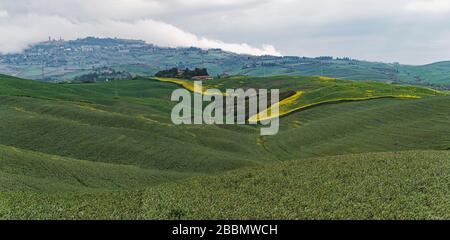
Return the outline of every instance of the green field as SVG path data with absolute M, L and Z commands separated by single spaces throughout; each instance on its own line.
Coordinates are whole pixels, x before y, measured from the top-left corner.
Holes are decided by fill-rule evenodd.
M 174 126 L 170 118 L 171 109 L 176 103 L 170 101 L 171 92 L 179 85 L 147 78 L 91 84 L 48 84 L 0 75 L 0 219 L 220 219 L 224 218 L 325 219 L 347 219 L 448 218 L 449 196 L 447 173 L 450 166 L 450 128 L 450 97 L 446 93 L 413 86 L 402 86 L 366 81 L 325 80 L 315 77 L 270 77 L 266 78 L 236 77 L 208 82 L 207 87 L 223 89 L 240 87 L 278 88 L 282 91 L 303 91 L 292 108 L 313 103 L 312 107 L 298 109 L 281 118 L 280 134 L 261 138 L 258 126 L 200 125 Z M 351 98 L 358 101 L 339 101 Z M 418 96 L 409 100 L 406 96 Z M 333 104 L 317 104 L 326 101 Z
M 446 92 L 424 88 L 420 88 L 413 86 L 405 86 L 386 84 L 373 81 L 358 81 L 341 80 L 325 77 L 288 77 L 282 76 L 262 78 L 246 77 L 237 77 L 207 81 L 202 84 L 202 93 L 209 89 L 216 88 L 225 93 L 228 88 L 234 89 L 238 88 L 249 89 L 247 88 L 260 89 L 279 89 L 281 93 L 290 91 L 297 93 L 289 97 L 282 99 L 279 103 L 279 114 L 271 117 L 275 117 L 284 116 L 303 109 L 320 105 L 349 101 L 353 101 L 370 100 L 384 98 L 413 99 L 420 99 L 425 97 L 446 95 Z M 193 92 L 195 90 L 193 82 L 188 80 L 169 78 L 153 78 L 156 80 L 175 84 L 185 88 Z M 261 117 L 257 115 L 251 117 L 249 121 L 257 122 Z

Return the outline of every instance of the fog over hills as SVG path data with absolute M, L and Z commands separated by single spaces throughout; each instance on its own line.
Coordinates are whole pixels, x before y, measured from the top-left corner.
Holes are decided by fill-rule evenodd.
M 38 80 L 55 81 L 71 81 L 77 76 L 89 73 L 98 68 L 107 67 L 137 75 L 152 75 L 160 70 L 172 67 L 185 68 L 206 67 L 213 76 L 224 73 L 235 75 L 263 76 L 286 75 L 294 75 L 313 76 L 320 75 L 338 78 L 361 80 L 377 80 L 387 82 L 403 83 L 439 87 L 450 87 L 450 66 L 449 62 L 443 62 L 420 66 L 404 65 L 397 63 L 387 63 L 356 60 L 349 57 L 337 58 L 329 56 L 311 57 L 289 56 L 259 56 L 231 53 L 220 49 L 178 48 L 161 47 L 138 40 L 131 40 L 112 38 L 101 38 L 90 37 L 69 41 L 49 38 L 48 41 L 33 45 L 20 53 L 0 55 L 0 72 L 5 74 Z

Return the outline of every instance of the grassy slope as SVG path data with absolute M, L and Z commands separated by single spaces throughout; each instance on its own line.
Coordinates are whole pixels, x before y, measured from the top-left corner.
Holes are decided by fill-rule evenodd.
M 171 103 L 169 99 L 172 88 L 160 83 L 142 80 L 120 82 L 118 86 L 120 99 L 114 99 L 114 84 L 83 85 L 52 85 L 14 79 L 0 81 L 2 94 L 15 95 L 20 92 L 33 97 L 0 96 L 2 103 L 0 110 L 2 114 L 0 129 L 0 144 L 72 158 L 116 164 L 128 164 L 150 169 L 171 170 L 186 172 L 211 172 L 237 168 L 254 164 L 253 160 L 264 161 L 264 151 L 227 140 L 235 137 L 245 142 L 254 142 L 258 130 L 252 127 L 238 127 L 231 129 L 214 126 L 179 126 L 175 132 L 170 120 Z M 78 102 L 71 92 L 90 102 Z M 247 160 L 248 154 L 256 158 Z
M 419 66 L 415 66 L 401 65 L 399 70 L 400 70 L 399 78 L 404 82 L 422 84 L 433 84 L 437 86 L 449 86 L 449 81 L 450 61 L 443 61 L 445 62 L 440 62 Z
M 364 80 L 374 80 L 386 82 L 395 82 L 411 84 L 418 84 L 426 86 L 432 84 L 436 86 L 448 87 L 450 83 L 449 75 L 450 71 L 449 62 L 439 62 L 431 64 L 415 66 L 409 65 L 400 65 L 376 62 L 356 61 L 346 61 L 334 60 L 330 61 L 310 60 L 306 62 L 300 63 L 293 62 L 289 63 L 284 63 L 280 60 L 275 66 L 254 66 L 247 68 L 243 68 L 244 63 L 236 63 L 232 61 L 222 64 L 217 64 L 217 58 L 212 58 L 208 61 L 206 56 L 205 64 L 200 60 L 197 62 L 205 67 L 214 75 L 227 72 L 233 75 L 266 76 L 276 76 L 280 75 L 299 76 L 312 76 L 323 75 L 341 79 Z M 138 74 L 151 76 L 159 70 L 157 69 L 148 70 L 154 68 L 154 64 L 149 64 L 144 71 L 137 69 L 133 66 L 120 66 L 119 69 L 125 69 Z M 175 65 L 188 59 L 192 59 L 194 56 L 184 57 L 180 60 L 176 60 L 168 65 Z M 161 61 L 167 61 L 167 59 L 159 59 L 157 64 L 161 64 Z M 263 61 L 268 64 L 271 61 Z M 197 66 L 193 63 L 192 67 Z M 38 75 L 42 73 L 37 72 Z
M 445 92 L 424 88 L 420 88 L 413 86 L 403 86 L 386 84 L 372 81 L 358 81 L 338 80 L 333 78 L 321 77 L 292 77 L 280 76 L 276 77 L 261 78 L 247 77 L 235 77 L 228 79 L 219 79 L 203 82 L 203 92 L 210 88 L 220 88 L 224 93 L 227 88 L 243 88 L 268 89 L 277 88 L 282 92 L 293 91 L 298 93 L 278 103 L 279 111 L 279 116 L 284 116 L 296 111 L 315 106 L 325 104 L 346 101 L 356 101 L 385 98 L 419 99 L 425 97 L 440 95 L 445 95 Z M 168 78 L 153 78 L 156 80 L 164 82 L 170 82 L 181 86 L 191 91 L 194 91 L 194 82 L 187 80 Z M 256 115 L 250 118 L 250 122 L 256 122 L 260 119 L 265 119 L 273 117 L 266 113 L 263 117 Z
M 360 102 L 353 102 L 323 106 L 306 110 L 281 119 L 281 132 L 276 136 L 262 139 L 267 151 L 274 153 L 282 159 L 295 159 L 308 157 L 355 153 L 423 149 L 450 150 L 450 130 L 444 126 L 450 122 L 450 98 L 445 96 L 414 100 L 398 100 L 382 99 Z
M 447 174 L 450 169 L 450 152 L 399 152 L 397 153 L 383 153 L 340 156 L 289 162 L 233 172 L 220 176 L 195 179 L 186 183 L 158 186 L 147 191 L 144 195 L 143 213 L 145 218 L 172 218 L 177 217 L 197 219 L 273 219 L 400 219 L 407 218 L 448 219 L 450 207 L 450 181 Z
M 157 214 L 150 203 L 158 196 L 147 196 L 152 190 L 143 191 L 143 188 L 200 174 L 208 174 L 255 166 L 270 162 L 340 154 L 421 149 L 450 150 L 450 135 L 447 129 L 450 119 L 449 96 L 432 97 L 428 92 L 424 99 L 412 100 L 383 99 L 328 105 L 302 110 L 281 119 L 281 132 L 277 136 L 260 138 L 258 128 L 250 126 L 177 126 L 175 131 L 170 121 L 170 112 L 173 105 L 169 100 L 171 91 L 175 89 L 175 85 L 142 79 L 117 82 L 117 97 L 114 83 L 79 85 L 54 85 L 0 76 L 0 150 L 2 154 L 0 161 L 0 207 L 0 217 L 7 218 L 114 218 L 159 217 L 193 216 L 184 209 L 167 208 L 160 204 L 161 212 Z M 298 89 L 307 90 L 323 83 L 311 78 L 280 78 L 232 78 L 226 83 L 214 83 L 220 87 L 247 86 L 260 87 L 278 87 L 284 90 L 292 90 L 292 84 L 304 83 Z M 143 211 L 142 201 L 148 202 Z
M 376 153 L 309 159 L 272 164 L 254 168 L 248 168 L 213 176 L 198 178 L 183 182 L 169 183 L 139 191 L 119 192 L 110 192 L 99 194 L 39 194 L 18 192 L 10 194 L 0 193 L 0 218 L 25 219 L 33 218 L 72 219 L 86 218 L 139 219 L 263 219 L 448 219 L 450 207 L 450 183 L 446 173 L 450 170 L 450 152 L 430 151 L 414 151 L 410 152 Z
M 4 191 L 29 190 L 39 192 L 73 192 L 115 189 L 131 189 L 142 188 L 143 185 L 148 186 L 187 177 L 190 175 L 183 175 L 179 173 L 164 171 L 147 170 L 132 166 L 100 163 L 82 160 L 73 159 L 31 151 L 0 145 L 0 189 Z

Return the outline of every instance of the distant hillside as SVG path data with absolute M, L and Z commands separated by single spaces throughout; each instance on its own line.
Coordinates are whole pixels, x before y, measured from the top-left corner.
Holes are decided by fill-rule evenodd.
M 71 41 L 50 41 L 37 44 L 27 49 L 21 54 L 0 55 L 0 72 L 11 75 L 33 79 L 41 79 L 49 81 L 57 81 L 73 79 L 77 76 L 90 73 L 92 69 L 105 66 L 112 67 L 118 71 L 126 71 L 134 74 L 147 75 L 152 75 L 159 71 L 173 67 L 193 69 L 197 67 L 207 68 L 211 75 L 226 73 L 234 75 L 265 76 L 283 75 L 322 76 L 359 80 L 376 80 L 388 82 L 404 83 L 438 87 L 450 87 L 450 62 L 437 63 L 423 66 L 415 66 L 354 60 L 347 57 L 342 58 L 320 57 L 315 58 L 288 56 L 282 57 L 241 55 L 223 51 L 219 49 L 204 50 L 197 48 L 170 48 L 160 47 L 137 40 L 110 39 L 90 38 Z

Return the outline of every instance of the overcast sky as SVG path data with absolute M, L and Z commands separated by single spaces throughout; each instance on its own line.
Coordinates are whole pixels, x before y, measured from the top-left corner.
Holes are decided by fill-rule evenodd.
M 0 53 L 8 53 L 20 51 L 30 44 L 44 40 L 51 36 L 56 38 L 73 39 L 89 36 L 131 38 L 140 39 L 163 46 L 194 46 L 204 48 L 220 48 L 237 53 L 283 55 L 316 56 L 327 55 L 338 56 L 347 56 L 360 59 L 415 64 L 422 64 L 445 60 L 450 60 L 450 0 L 188 0 L 17 0 L 0 0 Z

